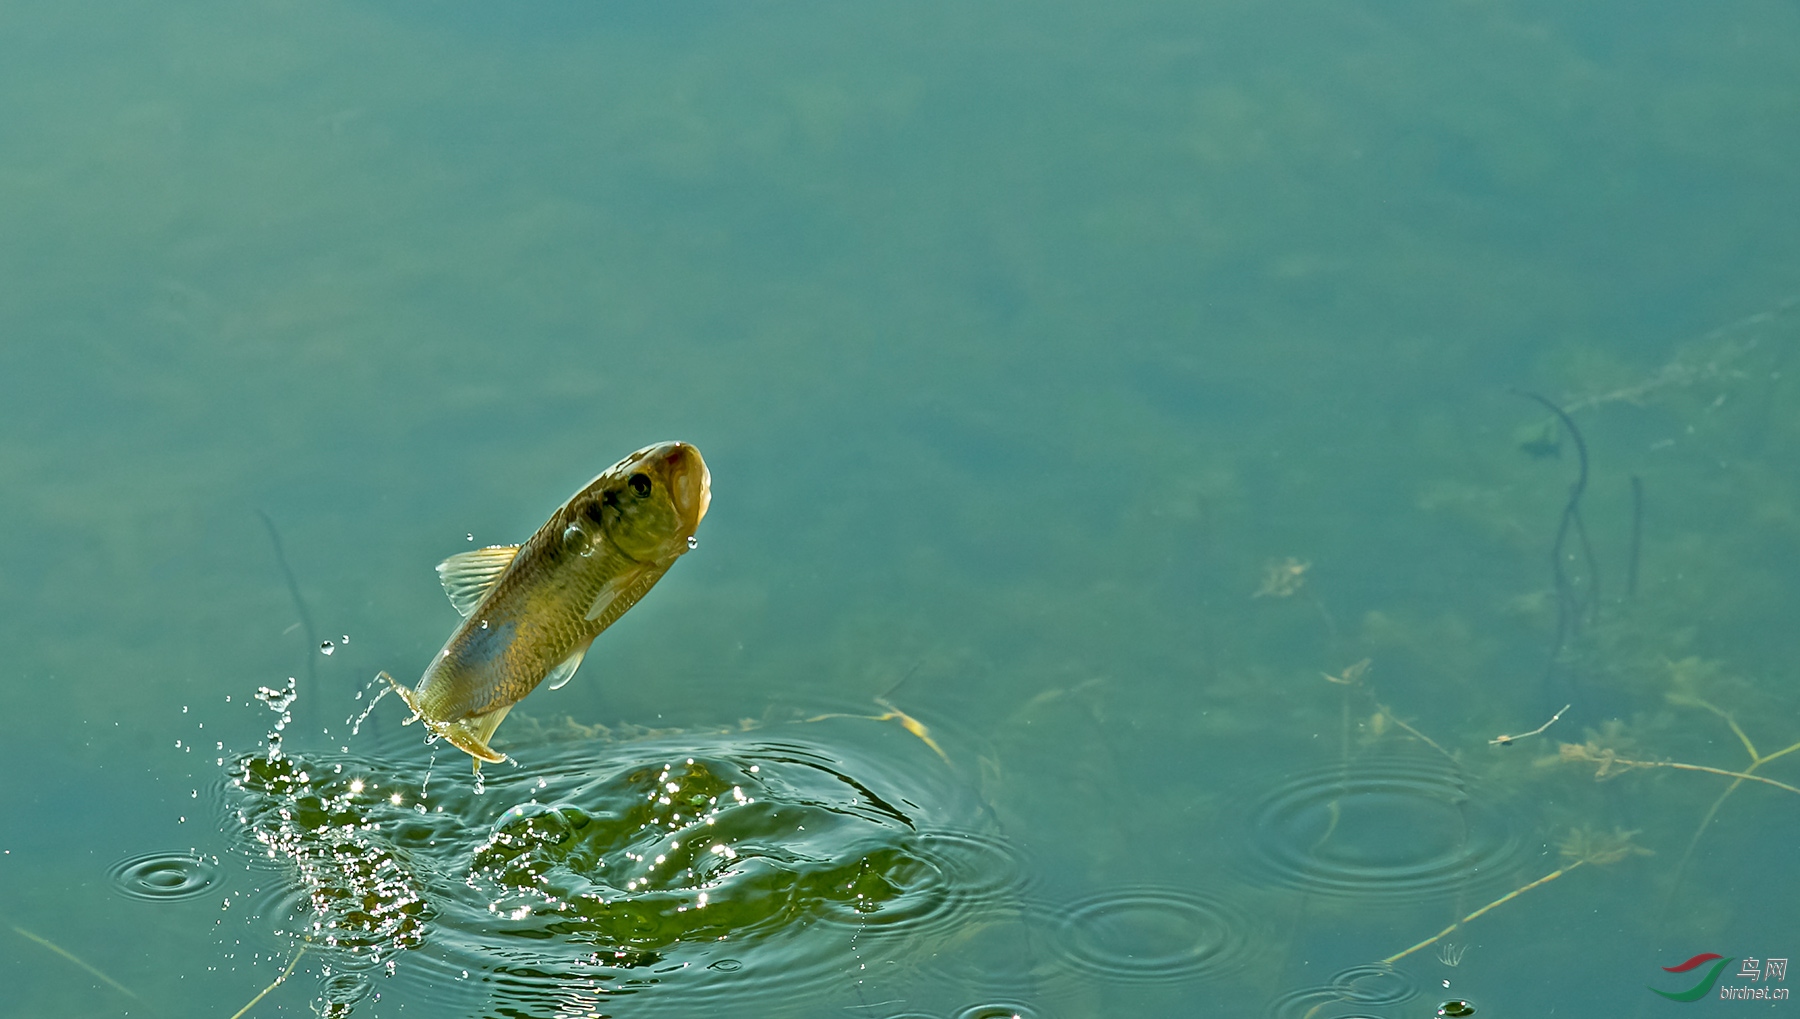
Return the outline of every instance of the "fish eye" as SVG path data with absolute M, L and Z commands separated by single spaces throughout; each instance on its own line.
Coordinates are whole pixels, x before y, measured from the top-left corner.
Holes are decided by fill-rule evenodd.
M 652 481 L 648 476 L 642 473 L 634 473 L 628 479 L 628 483 L 639 498 L 648 496 L 652 489 Z

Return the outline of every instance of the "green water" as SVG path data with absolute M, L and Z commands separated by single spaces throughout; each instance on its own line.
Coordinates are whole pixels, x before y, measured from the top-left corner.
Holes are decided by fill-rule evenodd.
M 0 8 L 0 733 L 0 1016 L 230 1016 L 294 964 L 249 1014 L 392 1016 L 1421 1017 L 1463 998 L 1483 1017 L 1742 1011 L 1747 1002 L 1667 1003 L 1708 971 L 1662 971 L 1705 951 L 1731 958 L 1720 985 L 1789 986 L 1739 967 L 1799 952 L 1800 754 L 1758 762 L 1800 740 L 1792 607 L 1800 601 L 1800 399 L 1789 357 L 1800 336 L 1800 16 L 1790 4 L 1171 4 L 13 4 Z M 569 494 L 629 450 L 666 438 L 696 443 L 712 468 L 714 499 L 695 550 L 599 642 L 570 686 L 523 701 L 495 739 L 513 758 L 476 787 L 460 753 L 427 745 L 391 697 L 351 736 L 378 669 L 414 679 L 456 622 L 431 568 L 457 550 L 526 538 Z M 1567 408 L 1588 456 L 1577 516 L 1578 441 L 1519 389 Z M 1421 950 L 1382 964 L 1510 892 L 1555 874 Z M 289 676 L 296 692 L 273 753 L 269 735 Z

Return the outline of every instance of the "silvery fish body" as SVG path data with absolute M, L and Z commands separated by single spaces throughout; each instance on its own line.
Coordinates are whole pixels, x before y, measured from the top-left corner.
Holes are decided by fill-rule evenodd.
M 512 706 L 546 680 L 553 690 L 571 679 L 593 639 L 640 599 L 693 543 L 695 530 L 710 504 L 710 475 L 698 450 L 687 443 L 669 442 L 646 447 L 620 461 L 575 494 L 523 545 L 493 546 L 451 556 L 436 568 L 446 592 L 464 618 L 411 690 L 382 674 L 427 728 L 479 762 L 505 760 L 487 742 Z

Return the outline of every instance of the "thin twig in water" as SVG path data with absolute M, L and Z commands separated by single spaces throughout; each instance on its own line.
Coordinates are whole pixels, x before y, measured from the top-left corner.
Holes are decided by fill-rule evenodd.
M 1553 644 L 1548 669 L 1553 671 L 1568 637 L 1580 628 L 1585 616 L 1598 613 L 1600 582 L 1597 560 L 1580 515 L 1580 503 L 1589 478 L 1589 457 L 1584 438 L 1569 414 L 1548 398 L 1530 391 L 1514 389 L 1514 393 L 1543 405 L 1558 418 L 1576 446 L 1578 461 L 1578 472 L 1565 503 L 1551 551 L 1553 580 L 1558 597 L 1558 617 L 1556 638 Z M 1564 549 L 1571 530 L 1575 533 L 1588 571 L 1588 603 L 1578 595 L 1564 565 Z
M 276 559 L 292 601 L 300 617 L 300 621 L 308 646 L 305 658 L 308 680 L 313 689 L 317 690 L 315 651 L 319 646 L 316 630 L 294 574 L 286 558 L 283 545 L 273 519 L 259 507 L 255 511 L 263 522 L 271 540 Z
M 1600 577 L 1597 559 L 1580 513 L 1580 503 L 1589 479 L 1589 457 L 1585 440 L 1569 413 L 1543 395 L 1515 388 L 1513 393 L 1543 405 L 1554 414 L 1574 442 L 1578 456 L 1578 471 L 1565 502 L 1551 552 L 1553 585 L 1556 593 L 1557 616 L 1555 634 L 1546 660 L 1543 683 L 1548 687 L 1554 684 L 1565 647 L 1571 636 L 1578 634 L 1584 622 L 1597 622 L 1600 602 Z M 1579 593 L 1565 566 L 1565 545 L 1572 530 L 1575 534 L 1586 566 L 1586 599 Z
M 1638 581 L 1642 535 L 1643 513 L 1643 487 L 1641 477 L 1633 473 L 1630 478 L 1632 501 L 1632 510 L 1627 580 L 1627 598 L 1635 597 Z
M 1515 736 L 1502 734 L 1489 741 L 1489 745 L 1511 745 L 1514 741 L 1543 733 L 1563 715 L 1572 705 L 1566 704 L 1547 721 L 1535 729 Z
M 1609 750 L 1601 750 L 1593 743 L 1577 748 L 1565 745 L 1562 752 L 1564 759 L 1590 760 L 1602 764 L 1596 778 L 1605 778 L 1610 767 L 1616 763 L 1624 768 L 1660 766 L 1717 774 L 1734 779 L 1713 802 L 1694 831 L 1674 872 L 1675 878 L 1664 904 L 1664 920 L 1673 903 L 1676 888 L 1681 882 L 1701 838 L 1732 794 L 1747 780 L 1759 782 L 1789 791 L 1800 792 L 1796 787 L 1751 773 L 1764 764 L 1800 750 L 1800 742 L 1766 755 L 1760 753 L 1751 739 L 1730 713 L 1698 697 L 1670 695 L 1671 702 L 1701 708 L 1721 718 L 1739 740 L 1751 762 L 1742 772 L 1671 762 L 1629 762 L 1619 759 Z
M 1594 744 L 1580 745 L 1564 743 L 1559 748 L 1562 760 L 1592 762 L 1600 765 L 1595 777 L 1603 778 L 1637 768 L 1667 768 L 1712 774 L 1736 779 L 1758 782 L 1800 795 L 1800 788 L 1764 776 L 1712 767 L 1671 761 L 1643 761 L 1619 757 L 1612 750 L 1600 750 Z
M 898 721 L 907 731 L 921 740 L 947 764 L 951 763 L 948 756 L 931 736 L 928 727 L 905 712 L 899 709 L 882 697 L 876 697 L 875 702 L 887 711 L 880 715 L 868 715 L 834 712 L 811 717 L 802 721 L 809 723 L 838 718 L 849 718 L 876 721 Z
M 301 945 L 297 950 L 284 971 L 229 1019 L 240 1019 L 268 994 L 287 979 L 294 969 L 306 949 L 306 945 Z
M 1705 380 L 1745 378 L 1748 372 L 1732 367 L 1734 363 L 1758 348 L 1761 337 L 1725 343 L 1732 335 L 1775 322 L 1800 307 L 1800 295 L 1790 295 L 1764 310 L 1714 328 L 1688 345 L 1690 352 L 1697 346 L 1719 345 L 1706 351 L 1704 358 L 1677 358 L 1640 383 L 1604 393 L 1579 398 L 1567 404 L 1565 409 L 1573 413 L 1615 402 L 1642 405 L 1646 398 L 1664 389 L 1686 387 Z
M 65 949 L 43 937 L 14 924 L 11 929 L 21 936 L 40 945 L 81 968 L 121 993 L 135 1000 L 142 1000 L 137 994 L 88 963 Z
M 1456 758 L 1452 753 L 1425 734 L 1398 717 L 1390 708 L 1380 702 L 1376 702 L 1376 706 L 1386 717 L 1408 733 L 1421 740 L 1454 762 Z
M 1633 855 L 1648 855 L 1649 851 L 1633 845 L 1632 839 L 1638 832 L 1618 830 L 1608 835 L 1583 828 L 1574 832 L 1559 846 L 1560 854 L 1567 862 L 1561 867 L 1516 889 L 1461 918 L 1433 936 L 1383 960 L 1382 965 L 1391 966 L 1401 959 L 1437 943 L 1461 927 L 1528 892 L 1547 884 L 1586 864 L 1609 865 Z
M 1411 947 L 1382 960 L 1383 965 L 1391 965 L 1404 958 L 1436 943 L 1471 921 L 1525 893 L 1557 879 L 1584 864 L 1587 860 L 1577 860 L 1521 887 L 1471 913 L 1429 938 Z

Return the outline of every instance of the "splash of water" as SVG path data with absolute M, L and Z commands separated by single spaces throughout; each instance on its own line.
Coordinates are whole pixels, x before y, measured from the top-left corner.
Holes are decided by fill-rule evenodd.
M 378 704 L 393 688 L 379 674 L 361 690 L 357 692 L 356 699 L 363 699 L 371 688 L 377 688 L 377 691 L 360 712 L 346 720 L 346 724 L 351 725 L 351 736 L 359 734 L 361 726 L 373 712 Z
M 297 699 L 297 678 L 289 676 L 284 688 L 259 687 L 254 697 L 279 716 L 267 737 L 267 758 L 272 762 L 281 759 L 282 732 L 292 720 L 292 706 Z
M 804 986 L 854 988 L 865 967 L 926 951 L 967 921 L 1012 899 L 1019 887 L 1003 875 L 1020 873 L 1001 841 L 933 824 L 919 803 L 942 804 L 948 797 L 920 792 L 911 772 L 939 767 L 900 733 L 895 747 L 909 762 L 901 774 L 812 745 L 724 735 L 702 740 L 540 747 L 530 765 L 424 796 L 432 766 L 328 754 L 244 755 L 229 761 L 228 793 L 249 845 L 261 857 L 284 863 L 291 882 L 263 914 L 284 918 L 281 929 L 368 965 L 410 958 L 429 995 L 460 995 L 450 1009 L 468 1008 L 467 995 L 486 995 L 485 1009 L 540 1011 L 652 990 L 671 1001 L 756 990 L 789 995 Z

